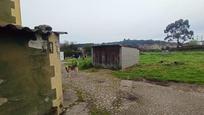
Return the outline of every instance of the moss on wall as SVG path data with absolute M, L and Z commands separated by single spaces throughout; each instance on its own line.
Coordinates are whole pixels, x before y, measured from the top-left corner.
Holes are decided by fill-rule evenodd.
M 0 86 L 0 97 L 4 97 L 8 99 L 8 102 L 0 106 L 0 115 L 38 115 L 50 114 L 49 112 L 52 107 L 52 100 L 56 98 L 55 95 L 55 90 L 51 90 L 51 84 L 50 79 L 54 74 L 54 68 L 50 66 L 48 53 L 32 48 L 28 48 L 27 44 L 29 39 L 21 37 L 17 38 L 13 38 L 4 36 L 4 37 L 0 36 L 0 79 L 3 79 L 4 81 Z

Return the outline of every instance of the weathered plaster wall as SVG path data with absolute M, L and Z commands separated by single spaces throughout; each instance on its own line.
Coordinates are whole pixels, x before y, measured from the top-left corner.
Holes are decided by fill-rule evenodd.
M 2 101 L 0 108 L 0 115 L 52 115 L 52 111 L 53 106 L 57 106 L 59 110 L 59 105 L 62 104 L 62 97 L 61 76 L 59 57 L 57 60 L 57 53 L 55 52 L 52 54 L 45 50 L 28 47 L 28 43 L 31 39 L 23 36 L 15 37 L 10 34 L 4 35 L 0 34 L 0 79 L 2 82 L 0 85 L 0 101 Z M 57 46 L 55 40 L 56 36 L 52 35 L 49 39 L 49 41 L 53 42 L 55 46 Z M 56 51 L 57 47 L 52 48 Z M 31 37 L 35 39 L 35 36 Z
M 14 24 L 19 25 L 23 24 L 21 23 L 21 19 L 20 4 L 20 0 L 0 0 L 0 25 L 5 24 L 12 24 L 10 23 Z
M 16 19 L 16 23 L 14 24 L 21 25 L 22 25 L 21 12 L 20 4 L 20 0 L 10 0 L 13 1 L 15 5 L 14 9 L 12 9 L 12 17 L 13 15 Z
M 55 75 L 51 78 L 51 85 L 52 89 L 56 90 L 56 99 L 52 102 L 54 107 L 57 107 L 58 111 L 58 114 L 63 111 L 60 110 L 62 110 L 61 106 L 63 105 L 63 101 L 62 86 L 61 68 L 60 54 L 59 39 L 58 35 L 57 35 L 53 33 L 54 34 L 51 34 L 49 38 L 49 42 L 52 44 L 53 48 L 51 52 L 53 52 L 49 54 L 50 61 L 50 65 L 54 67 L 54 71 Z
M 122 69 L 124 69 L 128 67 L 132 66 L 138 63 L 139 61 L 139 50 L 135 49 L 136 48 L 122 47 L 121 56 L 122 57 L 121 60 L 122 65 Z

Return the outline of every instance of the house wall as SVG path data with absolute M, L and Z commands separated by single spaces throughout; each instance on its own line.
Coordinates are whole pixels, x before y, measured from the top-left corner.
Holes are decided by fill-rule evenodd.
M 60 60 L 63 61 L 64 61 L 65 56 L 64 58 L 64 52 L 60 52 Z
M 58 35 L 52 34 L 48 39 L 41 42 L 44 43 L 52 42 L 54 47 L 53 48 L 53 53 L 49 52 L 50 47 L 44 49 L 37 46 L 42 43 L 36 43 L 43 40 L 38 36 L 37 40 L 32 39 L 36 37 L 34 35 L 27 33 L 20 34 L 20 33 L 16 34 L 12 33 L 13 32 L 4 34 L 0 33 L 0 82 L 0 115 L 52 115 L 55 113 L 55 109 L 57 109 L 56 114 L 59 114 L 60 110 L 60 106 L 62 103 L 62 90 L 60 64 L 60 60 L 58 56 L 59 51 L 58 42 Z
M 122 69 L 124 69 L 128 67 L 132 66 L 138 63 L 139 61 L 139 50 L 135 48 L 123 47 L 122 46 L 121 57 L 122 57 L 121 60 L 122 65 Z
M 50 61 L 50 65 L 53 66 L 54 66 L 54 71 L 55 75 L 51 78 L 51 83 L 52 89 L 56 90 L 56 99 L 52 102 L 54 107 L 57 107 L 57 114 L 59 115 L 62 111 L 61 112 L 63 103 L 62 84 L 61 69 L 60 52 L 59 39 L 59 36 L 58 35 L 53 33 L 49 38 L 49 42 L 53 44 L 53 53 L 50 53 L 49 55 Z
M 118 69 L 121 67 L 120 58 L 120 47 L 118 46 L 106 46 L 104 47 L 93 47 L 92 51 L 92 55 L 93 56 L 92 58 L 94 67 L 95 66 L 97 66 L 105 68 Z
M 20 4 L 20 0 L 0 0 L 0 25 L 5 24 L 14 24 L 19 25 L 23 24 L 21 22 L 21 17 Z

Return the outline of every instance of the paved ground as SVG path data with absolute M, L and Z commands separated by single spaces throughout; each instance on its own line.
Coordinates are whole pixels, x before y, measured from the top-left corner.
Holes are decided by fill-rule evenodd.
M 116 78 L 111 75 L 111 71 L 105 70 L 100 70 L 97 72 L 84 71 L 73 75 L 71 78 L 67 78 L 66 72 L 62 75 L 66 76 L 63 79 L 64 95 L 65 105 L 68 109 L 67 110 L 66 115 L 87 115 L 96 111 L 102 115 L 109 114 L 107 113 L 118 115 L 204 115 L 204 89 L 202 86 L 198 86 L 181 84 L 170 84 L 170 86 L 166 86 L 156 85 L 151 83 L 131 81 L 125 80 L 120 80 Z

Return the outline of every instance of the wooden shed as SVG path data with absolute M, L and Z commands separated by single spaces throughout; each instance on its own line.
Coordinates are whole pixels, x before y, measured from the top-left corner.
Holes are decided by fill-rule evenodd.
M 133 48 L 120 45 L 99 45 L 97 46 L 93 46 L 92 51 L 92 62 L 95 67 L 100 67 L 114 69 L 124 69 L 134 65 L 138 63 L 139 61 L 139 50 L 137 48 Z

